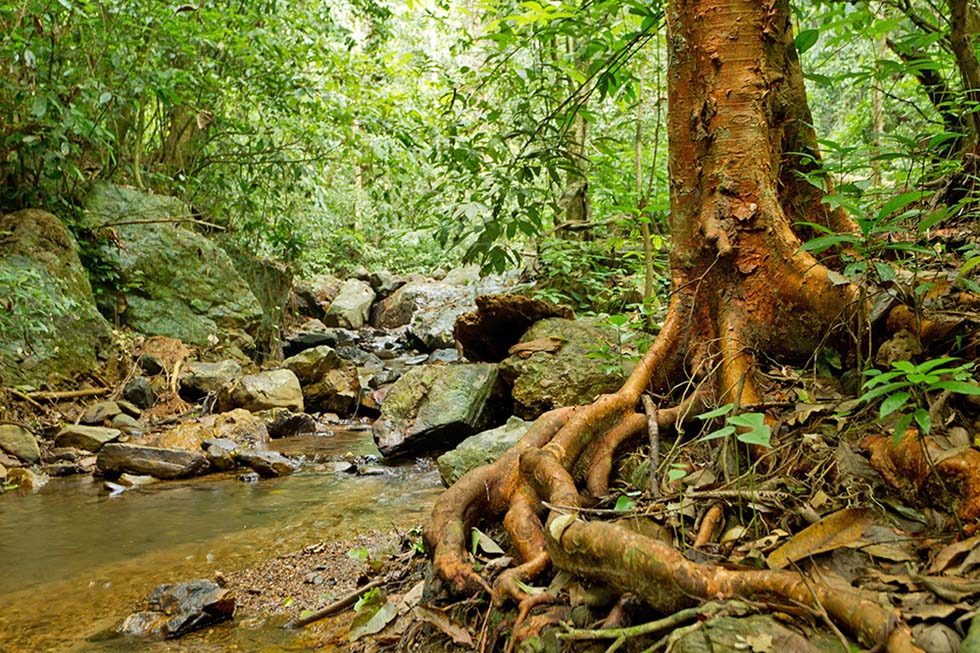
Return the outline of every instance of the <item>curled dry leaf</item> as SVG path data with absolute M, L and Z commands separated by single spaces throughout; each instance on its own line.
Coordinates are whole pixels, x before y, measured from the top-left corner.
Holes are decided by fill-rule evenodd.
M 771 569 L 781 569 L 793 562 L 807 557 L 839 548 L 848 544 L 859 538 L 871 523 L 870 512 L 865 508 L 847 508 L 831 514 L 801 531 L 795 535 L 768 556 L 767 563 Z
M 463 646 L 473 646 L 473 641 L 471 634 L 464 628 L 456 623 L 447 616 L 443 610 L 433 608 L 420 604 L 413 609 L 419 619 L 437 628 L 452 639 L 454 643 Z

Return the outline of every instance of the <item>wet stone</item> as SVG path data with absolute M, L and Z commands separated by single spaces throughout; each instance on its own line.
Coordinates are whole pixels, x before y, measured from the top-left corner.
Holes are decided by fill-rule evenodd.
M 122 412 L 127 415 L 134 418 L 139 418 L 142 413 L 141 409 L 132 402 L 125 400 L 118 400 L 116 403 Z
M 156 393 L 148 379 L 142 377 L 138 377 L 129 381 L 124 388 L 123 393 L 124 399 L 139 408 L 146 409 L 150 407 L 155 403 L 156 397 Z
M 296 413 L 283 409 L 271 411 L 270 420 L 265 424 L 270 438 L 279 438 L 315 432 L 317 428 L 316 423 L 313 417 L 305 413 Z
M 238 481 L 246 483 L 255 483 L 260 480 L 260 476 L 255 472 L 247 472 L 245 473 L 239 474 L 236 478 Z
M 19 490 L 27 492 L 36 492 L 49 482 L 49 477 L 45 473 L 36 471 L 29 468 L 22 467 L 9 470 L 7 474 L 7 482 L 16 485 Z
M 167 638 L 176 638 L 198 629 L 230 619 L 234 614 L 235 600 L 231 593 L 210 580 L 199 579 L 180 583 L 159 585 L 143 601 L 142 610 L 127 617 L 119 628 L 119 632 L 135 636 L 161 636 Z
M 237 458 L 240 463 L 250 467 L 262 477 L 277 477 L 292 474 L 295 469 L 294 462 L 277 452 L 248 450 L 239 452 Z
M 110 420 L 121 413 L 121 409 L 115 401 L 103 401 L 88 407 L 81 417 L 80 422 L 87 425 L 102 425 L 106 420 Z
M 144 427 L 133 417 L 122 413 L 115 416 L 111 422 L 111 427 L 119 430 L 126 434 L 133 435 L 144 433 Z
M 73 475 L 80 473 L 83 471 L 76 463 L 66 462 L 49 463 L 42 466 L 42 472 L 51 477 L 59 477 Z
M 40 450 L 35 437 L 31 431 L 26 428 L 16 424 L 0 424 L 0 450 L 5 452 L 27 463 L 37 463 L 41 460 Z
M 129 473 L 140 475 L 149 475 L 162 479 L 185 478 L 205 473 L 209 467 L 208 460 L 201 454 L 189 451 L 128 444 L 111 443 L 104 446 L 98 456 L 98 466 L 104 473 L 115 474 Z
M 238 443 L 228 438 L 213 438 L 204 441 L 201 446 L 205 451 L 212 469 L 216 471 L 226 471 L 234 469 L 238 466 L 237 455 L 241 447 Z
M 99 452 L 103 446 L 116 440 L 122 435 L 122 431 L 117 429 L 93 426 L 71 425 L 62 429 L 56 437 L 55 442 L 56 447 L 72 447 L 92 452 Z

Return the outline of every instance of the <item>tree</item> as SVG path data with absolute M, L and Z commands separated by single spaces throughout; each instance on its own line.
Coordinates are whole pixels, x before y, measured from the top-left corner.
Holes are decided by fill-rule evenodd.
M 670 546 L 612 523 L 583 519 L 578 482 L 593 496 L 605 495 L 614 451 L 622 442 L 648 428 L 669 429 L 707 407 L 730 402 L 738 410 L 759 405 L 764 397 L 756 377 L 756 361 L 763 355 L 798 361 L 808 357 L 838 328 L 855 329 L 864 308 L 853 285 L 835 282 L 831 270 L 800 247 L 808 232 L 799 223 L 819 224 L 837 230 L 853 228 L 844 214 L 822 203 L 823 191 L 805 180 L 819 176 L 819 160 L 792 33 L 788 0 L 672 0 L 667 7 L 669 134 L 673 291 L 668 314 L 658 337 L 620 390 L 587 406 L 558 409 L 539 418 L 520 443 L 494 464 L 474 470 L 459 480 L 436 505 L 426 532 L 436 577 L 456 592 L 489 589 L 496 601 L 515 600 L 520 604 L 519 623 L 545 595 L 527 593 L 526 584 L 550 565 L 604 581 L 635 594 L 660 611 L 672 611 L 706 598 L 775 596 L 804 605 L 818 604 L 869 645 L 887 641 L 890 650 L 914 650 L 909 630 L 894 614 L 853 588 L 801 577 L 797 572 L 728 570 L 691 562 Z M 502 573 L 490 589 L 465 557 L 468 527 L 487 513 L 500 516 L 523 563 Z M 645 392 L 674 399 L 674 405 L 641 413 L 636 409 Z

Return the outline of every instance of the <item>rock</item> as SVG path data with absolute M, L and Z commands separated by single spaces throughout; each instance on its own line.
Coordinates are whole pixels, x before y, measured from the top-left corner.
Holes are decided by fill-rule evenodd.
M 218 362 L 195 362 L 188 364 L 179 377 L 181 395 L 193 399 L 197 399 L 206 395 L 217 392 L 223 387 L 241 378 L 242 374 L 241 366 L 234 360 L 223 360 Z
M 316 432 L 317 424 L 313 417 L 305 413 L 294 413 L 286 409 L 273 409 L 269 411 L 264 411 L 257 416 L 264 420 L 270 438 L 280 438 Z
M 7 472 L 7 483 L 17 485 L 18 489 L 25 492 L 36 492 L 49 482 L 49 478 L 46 473 L 35 471 L 34 469 L 23 467 L 11 469 Z
M 40 449 L 33 433 L 26 428 L 15 424 L 4 423 L 0 425 L 0 449 L 29 464 L 35 464 L 41 461 Z
M 227 438 L 213 438 L 204 441 L 201 445 L 205 452 L 210 463 L 211 469 L 215 471 L 228 471 L 236 468 L 238 464 L 237 456 L 241 448 L 239 444 L 232 440 Z
M 161 359 L 152 353 L 142 353 L 139 358 L 139 364 L 144 373 L 150 376 L 157 376 L 165 371 L 163 363 Z
M 527 346 L 522 353 L 512 355 L 500 364 L 501 375 L 512 385 L 515 414 L 531 420 L 554 407 L 587 404 L 599 395 L 616 391 L 625 380 L 631 365 L 625 370 L 620 367 L 617 351 L 617 335 L 614 329 L 600 324 L 594 319 L 567 320 L 560 318 L 550 318 L 535 323 L 520 340 L 519 348 L 530 343 L 544 343 L 549 346 Z M 604 347 L 608 348 L 611 357 L 608 361 L 596 359 L 594 355 Z
M 55 447 L 49 450 L 45 458 L 45 462 L 53 463 L 60 462 L 77 463 L 83 452 L 73 447 Z M 86 455 L 90 452 L 84 452 Z
M 354 413 L 360 394 L 360 384 L 357 369 L 354 364 L 341 358 L 334 349 L 327 346 L 320 346 L 302 352 L 295 356 L 284 360 L 282 364 L 296 375 L 302 388 L 304 404 L 309 410 L 332 412 L 345 416 Z
M 114 417 L 111 422 L 111 428 L 117 429 L 128 435 L 137 435 L 144 432 L 144 428 L 139 421 L 127 414 L 119 414 Z
M 257 483 L 260 479 L 260 475 L 253 471 L 240 474 L 236 477 L 237 480 L 244 483 Z
M 262 477 L 277 477 L 292 474 L 295 469 L 294 463 L 283 455 L 276 452 L 252 450 L 239 451 L 237 458 L 240 463 L 250 467 Z
M 492 463 L 521 439 L 527 432 L 533 422 L 523 420 L 517 417 L 511 417 L 505 424 L 494 429 L 481 432 L 466 439 L 454 449 L 438 457 L 436 462 L 443 482 L 447 487 L 451 485 L 468 471 L 482 465 Z
M 324 317 L 325 310 L 340 292 L 342 281 L 330 275 L 319 275 L 307 280 L 295 280 L 293 290 L 293 305 L 298 315 L 319 319 Z
M 448 286 L 453 291 L 439 301 L 420 306 L 413 314 L 409 326 L 409 333 L 422 350 L 430 352 L 437 349 L 453 348 L 455 344 L 453 332 L 455 322 L 459 315 L 473 310 L 475 298 L 474 290 L 468 287 Z
M 729 617 L 717 617 L 700 624 L 698 628 L 676 638 L 672 638 L 672 651 L 679 653 L 710 653 L 718 651 L 780 651 L 798 653 L 818 653 L 824 649 L 782 625 L 769 615 L 753 615 L 745 618 Z
M 336 326 L 354 329 L 359 329 L 367 324 L 371 306 L 375 297 L 375 293 L 368 284 L 357 279 L 349 279 L 342 286 L 339 294 L 331 303 L 324 316 L 324 322 L 329 326 Z
M 140 475 L 148 475 L 162 479 L 186 478 L 204 473 L 208 470 L 208 460 L 200 453 L 176 449 L 169 449 L 131 444 L 110 443 L 103 446 L 98 455 L 97 466 L 105 474 L 117 474 L 128 473 Z
M 106 420 L 110 420 L 114 417 L 122 412 L 121 409 L 115 401 L 103 401 L 88 407 L 79 420 L 82 424 L 91 425 L 102 425 Z
M 496 365 L 480 363 L 448 366 L 429 366 L 410 369 L 393 385 L 384 400 L 380 417 L 372 427 L 375 441 L 384 456 L 406 453 L 416 453 L 447 449 L 454 446 L 467 436 L 493 425 L 500 418 L 502 389 Z
M 123 397 L 134 405 L 142 409 L 150 408 L 156 402 L 156 394 L 149 380 L 143 377 L 136 377 L 125 384 L 123 392 Z
M 314 322 L 320 326 L 317 330 L 308 325 L 302 330 L 289 336 L 283 346 L 283 353 L 285 357 L 292 357 L 305 350 L 324 345 L 336 348 L 345 345 L 355 345 L 360 339 L 357 332 L 338 327 L 330 328 L 318 322 Z
M 41 469 L 43 473 L 50 477 L 60 477 L 78 474 L 84 472 L 76 463 L 66 462 L 56 462 L 43 465 Z
M 374 354 L 366 351 L 356 346 L 345 345 L 336 347 L 337 353 L 341 358 L 361 367 L 379 367 L 383 366 L 383 362 Z
M 56 447 L 72 447 L 92 452 L 99 452 L 103 446 L 118 439 L 122 435 L 122 431 L 112 428 L 77 425 L 70 425 L 65 427 L 56 435 L 55 442 Z
M 235 608 L 235 600 L 231 593 L 210 580 L 199 579 L 173 584 L 164 584 L 157 587 L 144 599 L 141 611 L 130 615 L 118 629 L 121 633 L 133 636 L 159 636 L 167 638 L 177 638 L 188 633 L 232 618 Z
M 7 471 L 5 467 L 0 463 L 0 494 L 4 493 L 3 492 L 3 486 L 5 485 L 7 478 Z
M 158 482 L 159 480 L 149 475 L 138 475 L 122 473 L 117 480 L 118 484 L 128 488 L 133 488 L 140 487 Z
M 429 354 L 429 355 L 425 362 L 428 364 L 447 364 L 459 362 L 460 358 L 458 351 L 455 349 L 450 349 L 438 349 Z
M 383 299 L 389 296 L 408 281 L 405 277 L 399 276 L 384 270 L 369 273 L 367 280 L 376 294 L 377 298 Z
M 134 418 L 139 418 L 142 413 L 141 409 L 132 402 L 125 400 L 120 400 L 116 402 L 122 412 L 127 415 Z
M 4 303 L 0 313 L 0 385 L 36 386 L 56 378 L 69 378 L 94 371 L 102 361 L 115 353 L 110 324 L 98 313 L 88 275 L 79 258 L 79 247 L 69 231 L 57 217 L 43 210 L 26 209 L 0 216 L 0 283 Z
M 0 450 L 0 465 L 2 465 L 8 469 L 24 466 L 24 463 L 17 458 L 10 455 Z
M 369 387 L 373 389 L 377 389 L 381 387 L 395 382 L 401 377 L 401 373 L 394 369 L 388 368 L 380 371 L 376 374 L 372 376 L 368 383 Z
M 145 444 L 166 448 L 185 449 L 191 451 L 200 451 L 205 441 L 220 438 L 226 438 L 240 446 L 248 446 L 269 441 L 269 436 L 264 419 L 244 409 L 239 408 L 227 412 L 207 415 L 193 422 L 180 422 L 171 429 L 152 437 Z
M 105 183 L 96 183 L 83 201 L 85 225 L 95 230 L 113 222 L 114 238 L 100 241 L 98 255 L 117 275 L 116 286 L 123 289 L 123 302 L 114 301 L 112 308 L 121 322 L 144 334 L 168 336 L 201 347 L 213 348 L 212 338 L 217 337 L 220 343 L 250 350 L 263 316 L 262 308 L 249 286 L 236 270 L 230 256 L 211 240 L 192 230 L 165 220 L 191 214 L 189 208 L 176 198 L 150 194 Z
M 289 369 L 280 369 L 246 376 L 226 386 L 218 393 L 217 409 L 222 412 L 237 408 L 243 408 L 253 412 L 280 407 L 287 408 L 296 412 L 302 412 L 304 408 L 302 388 L 295 374 Z
M 514 345 L 533 323 L 551 317 L 574 319 L 574 313 L 570 308 L 520 295 L 506 294 L 496 294 L 476 297 L 476 311 L 462 314 L 458 317 L 454 326 L 454 336 L 461 346 L 463 355 L 471 362 L 499 362 L 507 357 L 509 348 Z

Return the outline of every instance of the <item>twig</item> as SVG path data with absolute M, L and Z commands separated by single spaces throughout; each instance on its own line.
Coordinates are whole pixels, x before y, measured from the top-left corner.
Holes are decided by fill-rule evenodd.
M 685 622 L 704 616 L 711 616 L 723 609 L 726 605 L 718 603 L 709 603 L 703 606 L 681 610 L 665 618 L 639 625 L 620 628 L 600 629 L 570 629 L 566 632 L 558 635 L 561 639 L 578 641 L 585 640 L 615 639 L 636 637 L 674 628 Z
M 50 400 L 79 398 L 104 394 L 110 392 L 111 388 L 103 387 L 105 388 L 93 388 L 70 391 L 40 391 L 28 393 L 24 396 L 30 399 L 39 399 Z
M 652 399 L 649 395 L 644 393 L 641 398 L 647 418 L 650 446 L 650 458 L 649 491 L 652 497 L 656 498 L 660 496 L 659 489 L 659 483 L 657 477 L 657 471 L 659 467 L 660 453 L 660 445 L 658 415 L 658 411 Z
M 693 548 L 698 549 L 709 543 L 714 532 L 724 516 L 724 511 L 721 503 L 713 503 L 703 518 L 695 540 L 693 544 Z
M 378 579 L 358 588 L 333 603 L 305 617 L 298 618 L 287 623 L 284 628 L 289 629 L 300 628 L 326 617 L 340 612 L 355 604 L 358 599 L 365 593 L 386 583 L 385 579 Z
M 138 219 L 104 223 L 94 228 L 97 230 L 120 226 L 142 224 L 175 223 L 181 223 L 185 222 L 199 225 L 223 231 L 225 231 L 226 227 L 198 219 L 175 217 L 151 219 Z
M 7 389 L 12 395 L 29 403 L 35 407 L 39 409 L 43 409 L 43 406 L 36 401 L 30 396 L 12 387 Z

